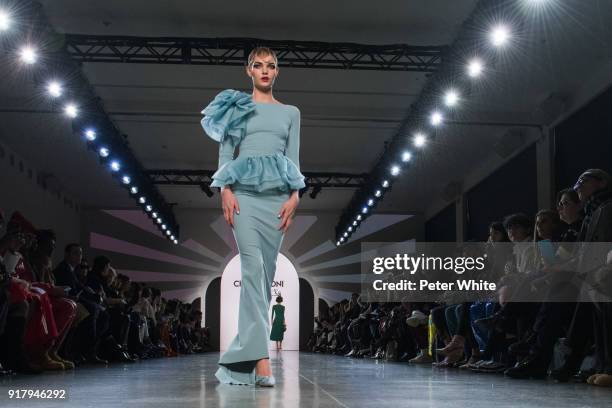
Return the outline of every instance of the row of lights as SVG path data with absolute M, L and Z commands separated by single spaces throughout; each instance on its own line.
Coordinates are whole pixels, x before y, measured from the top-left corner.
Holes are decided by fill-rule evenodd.
M 150 203 L 145 195 L 141 193 L 139 187 L 129 174 L 120 175 L 122 168 L 121 162 L 117 158 L 113 157 L 109 147 L 102 145 L 97 150 L 99 157 L 109 163 L 109 168 L 112 173 L 120 177 L 122 185 L 128 189 L 131 195 L 135 197 L 137 201 L 154 220 L 164 235 L 171 240 L 174 244 L 178 244 L 178 240 L 170 228 L 164 221 L 158 210 Z M 39 61 L 39 55 L 37 49 L 29 44 L 19 49 L 18 54 L 20 61 L 26 65 L 33 65 Z M 48 96 L 55 100 L 57 100 L 66 94 L 63 84 L 57 80 L 50 80 L 45 85 L 45 89 Z M 62 112 L 69 118 L 74 119 L 79 116 L 79 106 L 74 102 L 66 102 L 63 106 Z M 11 27 L 13 22 L 10 14 L 6 11 L 0 9 L 0 32 L 8 31 Z M 97 131 L 93 128 L 89 128 L 84 131 L 84 138 L 92 145 L 98 138 Z
M 408 148 L 402 152 L 399 159 L 399 163 L 392 163 L 388 169 L 388 172 L 391 177 L 383 179 L 373 192 L 360 207 L 358 213 L 352 217 L 335 243 L 337 247 L 346 242 L 351 234 L 357 229 L 360 224 L 371 212 L 372 207 L 383 198 L 385 191 L 390 187 L 392 180 L 400 174 L 403 165 L 407 165 L 412 160 L 414 149 L 422 149 L 428 144 L 428 138 L 425 132 L 419 130 L 412 133 L 412 149 Z M 488 39 L 490 44 L 494 47 L 498 49 L 502 48 L 508 44 L 511 38 L 511 32 L 507 25 L 500 24 L 491 28 Z M 485 64 L 483 59 L 476 57 L 469 60 L 465 65 L 465 72 L 468 78 L 472 80 L 481 77 L 485 70 Z M 451 88 L 446 90 L 442 97 L 442 104 L 446 109 L 450 110 L 457 108 L 462 99 L 459 89 Z M 437 128 L 444 124 L 445 119 L 443 110 L 439 109 L 433 109 L 428 116 L 428 122 L 433 128 Z M 533 2 L 542 3 L 547 0 L 523 0 Z

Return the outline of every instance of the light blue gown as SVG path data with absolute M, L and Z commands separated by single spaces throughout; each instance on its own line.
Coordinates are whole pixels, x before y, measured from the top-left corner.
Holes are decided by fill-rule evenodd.
M 219 143 L 219 167 L 212 177 L 211 187 L 231 185 L 239 204 L 240 214 L 234 213 L 234 225 L 233 232 L 240 253 L 242 281 L 240 293 L 238 332 L 219 361 L 219 367 L 215 375 L 221 383 L 244 384 L 254 385 L 255 381 L 255 366 L 258 360 L 269 357 L 268 346 L 268 336 L 270 329 L 268 314 L 271 297 L 271 285 L 275 274 L 277 258 L 284 234 L 278 228 L 281 221 L 278 217 L 281 207 L 293 190 L 298 190 L 305 187 L 304 177 L 301 173 L 299 164 L 300 112 L 297 107 L 290 105 L 254 102 L 249 94 L 239 91 L 228 89 L 219 93 L 215 98 L 202 112 L 205 116 L 201 123 L 207 134 Z M 234 159 L 234 149 L 239 147 L 239 154 Z

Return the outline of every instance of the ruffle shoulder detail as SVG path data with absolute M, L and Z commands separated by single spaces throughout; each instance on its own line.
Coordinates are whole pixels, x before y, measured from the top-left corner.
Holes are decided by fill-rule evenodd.
M 294 162 L 282 153 L 257 156 L 247 156 L 243 157 L 239 156 L 235 159 L 226 163 L 215 172 L 212 176 L 213 181 L 210 187 L 222 187 L 226 185 L 235 185 L 241 188 L 257 192 L 277 188 L 283 191 L 299 190 L 305 187 L 305 177 L 300 171 Z
M 205 116 L 201 121 L 201 125 L 208 136 L 221 144 L 228 136 L 232 138 L 235 147 L 241 141 L 245 134 L 247 119 L 255 109 L 255 104 L 252 100 L 251 95 L 241 91 L 230 89 L 225 89 L 217 94 L 213 100 L 200 112 Z

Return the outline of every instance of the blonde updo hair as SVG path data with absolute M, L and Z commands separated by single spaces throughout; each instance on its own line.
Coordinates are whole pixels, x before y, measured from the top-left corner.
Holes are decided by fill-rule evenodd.
M 256 56 L 266 56 L 271 55 L 274 59 L 276 64 L 278 65 L 278 59 L 276 54 L 271 48 L 262 46 L 258 46 L 253 49 L 250 53 L 248 57 L 247 64 L 247 66 L 251 66 Z

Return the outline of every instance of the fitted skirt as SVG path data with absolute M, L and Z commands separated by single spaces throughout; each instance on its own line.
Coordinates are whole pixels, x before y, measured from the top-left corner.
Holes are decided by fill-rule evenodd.
M 278 216 L 282 206 L 291 194 L 275 189 L 258 192 L 236 189 L 234 191 L 241 213 L 234 213 L 234 224 L 233 233 L 238 247 L 241 264 L 241 279 L 238 324 L 238 332 L 231 342 L 227 350 L 222 354 L 218 363 L 219 367 L 215 375 L 221 383 L 244 384 L 255 384 L 255 366 L 258 360 L 270 357 L 268 350 L 270 326 L 268 313 L 272 295 L 271 286 L 276 270 L 276 262 L 284 234 L 279 228 L 281 220 Z

